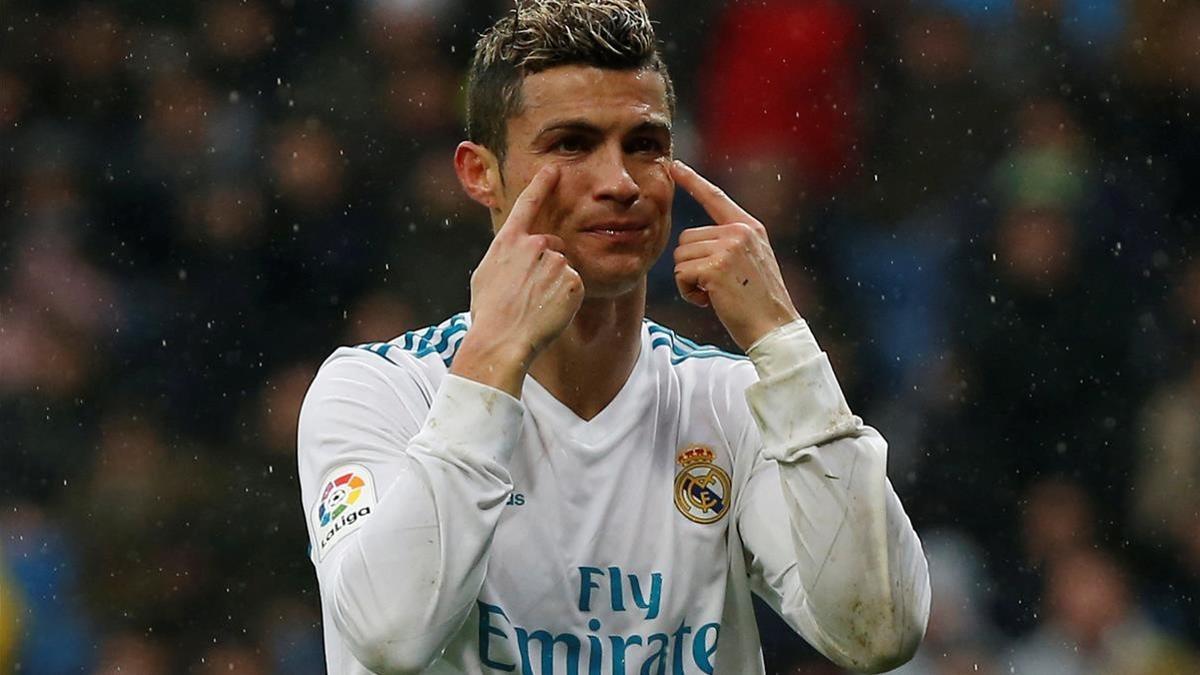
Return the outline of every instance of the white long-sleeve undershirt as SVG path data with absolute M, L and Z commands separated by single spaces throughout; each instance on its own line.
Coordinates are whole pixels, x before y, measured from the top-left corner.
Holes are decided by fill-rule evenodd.
M 322 368 L 305 400 L 299 434 L 302 498 L 309 518 L 327 633 L 331 673 L 392 673 L 453 672 L 438 660 L 451 641 L 471 635 L 463 625 L 473 611 L 488 572 L 494 535 L 514 487 L 509 465 L 520 442 L 526 405 L 503 392 L 444 372 L 438 383 L 407 353 L 393 360 L 341 349 Z M 744 581 L 778 611 L 805 639 L 841 666 L 874 672 L 893 667 L 911 656 L 924 631 L 929 602 L 928 572 L 918 539 L 886 477 L 886 443 L 850 411 L 824 354 L 802 321 L 775 330 L 747 351 L 759 378 L 745 391 L 744 420 L 728 424 L 744 447 L 734 468 L 740 491 L 734 505 L 735 536 L 746 562 Z M 364 468 L 375 498 L 369 515 L 338 533 L 326 550 L 319 545 L 324 532 L 315 521 L 322 487 L 344 465 Z

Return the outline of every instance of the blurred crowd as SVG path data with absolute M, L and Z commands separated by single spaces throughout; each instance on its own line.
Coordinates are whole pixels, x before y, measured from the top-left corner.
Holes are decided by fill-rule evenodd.
M 1200 109 L 1200 5 L 1184 0 L 769 0 L 706 3 L 658 0 L 649 4 L 680 96 L 675 148 L 766 223 L 793 296 L 833 360 L 853 408 L 890 440 L 890 475 L 927 547 L 935 590 L 928 638 L 904 674 L 1152 675 L 1200 672 Z M 467 307 L 469 272 L 490 241 L 487 215 L 460 193 L 449 158 L 462 133 L 462 80 L 475 36 L 511 4 L 500 0 L 213 0 L 161 4 L 133 0 L 5 0 L 0 17 L 0 673 L 323 673 L 319 606 L 296 478 L 294 438 L 298 405 L 317 366 L 335 346 L 387 339 Z M 678 299 L 668 263 L 652 271 L 650 316 L 700 340 L 731 346 L 715 319 Z M 761 618 L 769 673 L 838 673 L 765 611 Z M 676 203 L 676 230 L 705 222 L 694 202 Z

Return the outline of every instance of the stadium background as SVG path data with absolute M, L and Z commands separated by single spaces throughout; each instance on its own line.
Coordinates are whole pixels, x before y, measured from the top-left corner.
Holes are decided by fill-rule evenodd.
M 1200 257 L 1200 4 L 1175 0 L 768 0 L 731 4 L 665 0 L 650 3 L 680 95 L 676 148 L 767 224 L 794 297 L 834 360 L 853 407 L 891 440 L 890 473 L 930 553 L 936 597 L 930 635 L 908 673 L 1197 673 L 1200 642 Z M 468 272 L 489 242 L 485 215 L 460 194 L 449 160 L 462 128 L 460 85 L 473 38 L 507 3 L 443 0 L 137 2 L 133 0 L 3 0 L 0 18 L 0 673 L 322 673 L 318 603 L 294 474 L 296 408 L 317 365 L 334 346 L 388 338 L 466 307 Z M 716 321 L 676 299 L 668 267 L 653 272 L 651 315 L 700 339 L 728 344 Z M 769 672 L 837 673 L 764 618 Z M 676 227 L 704 222 L 694 203 L 679 201 Z

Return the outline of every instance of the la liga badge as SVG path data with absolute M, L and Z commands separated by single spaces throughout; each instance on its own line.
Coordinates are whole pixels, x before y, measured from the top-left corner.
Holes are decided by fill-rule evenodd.
M 674 502 L 680 513 L 690 520 L 700 524 L 714 523 L 723 518 L 729 509 L 731 498 L 731 483 L 728 473 L 714 463 L 715 453 L 706 446 L 694 445 L 686 448 L 677 455 L 677 463 L 682 466 L 674 482 Z
M 319 560 L 338 542 L 360 527 L 365 517 L 369 516 L 375 504 L 374 478 L 366 467 L 355 464 L 341 466 L 329 473 L 322 482 L 321 494 L 311 514 L 316 552 Z

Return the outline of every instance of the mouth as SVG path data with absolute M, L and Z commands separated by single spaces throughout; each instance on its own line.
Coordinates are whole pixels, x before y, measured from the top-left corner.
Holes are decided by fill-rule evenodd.
M 595 224 L 584 228 L 583 232 L 589 234 L 594 234 L 603 236 L 616 237 L 624 236 L 629 237 L 634 236 L 649 230 L 649 224 L 644 222 L 632 221 L 612 221 Z

